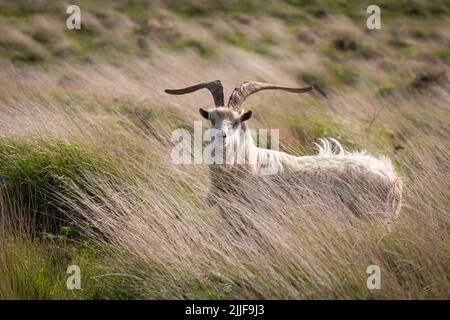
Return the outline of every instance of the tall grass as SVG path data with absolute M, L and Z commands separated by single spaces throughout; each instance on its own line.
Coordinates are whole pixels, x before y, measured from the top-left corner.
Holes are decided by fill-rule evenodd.
M 66 179 L 65 185 L 70 191 L 54 189 L 52 196 L 61 203 L 67 218 L 81 228 L 88 239 L 107 252 L 113 262 L 99 268 L 99 279 L 103 292 L 101 297 L 156 298 L 429 298 L 448 297 L 449 254 L 448 177 L 448 153 L 438 135 L 443 128 L 417 128 L 398 110 L 388 110 L 383 113 L 385 119 L 402 125 L 405 132 L 411 132 L 410 137 L 402 137 L 402 154 L 390 154 L 404 176 L 406 189 L 404 204 L 400 217 L 390 233 L 380 224 L 369 224 L 349 216 L 345 208 L 298 192 L 295 197 L 285 197 L 275 185 L 255 179 L 248 180 L 244 194 L 217 199 L 226 213 L 226 220 L 217 208 L 206 206 L 204 199 L 208 185 L 207 170 L 202 166 L 174 166 L 170 160 L 170 124 L 147 119 L 144 126 L 132 115 L 105 110 L 100 101 L 89 101 L 93 107 L 89 109 L 73 104 L 71 109 L 57 108 L 48 96 L 45 102 L 34 102 L 32 112 L 40 115 L 32 118 L 38 125 L 28 130 L 18 126 L 26 119 L 29 110 L 24 106 L 11 109 L 3 105 L 3 113 L 8 119 L 8 126 L 3 128 L 2 135 L 35 142 L 37 155 L 48 164 L 40 166 L 38 161 L 26 161 L 35 167 L 23 167 L 27 152 L 5 152 L 9 160 L 3 170 L 20 166 L 22 174 L 32 179 L 42 173 L 47 179 L 52 165 L 61 165 L 64 169 L 53 169 Z M 66 147 L 52 149 L 40 139 L 44 137 L 73 141 L 69 145 L 84 145 L 93 151 L 115 159 L 127 173 L 121 180 L 109 179 L 101 165 L 91 164 L 83 174 L 83 184 L 80 188 L 80 166 L 86 165 L 85 152 L 66 152 Z M 366 267 L 372 264 L 380 266 L 382 273 L 382 290 L 369 291 L 366 286 Z M 2 217 L 9 217 L 21 209 L 22 201 L 3 204 Z M 413 108 L 416 103 L 409 98 L 398 96 L 393 100 L 399 108 Z M 10 268 L 22 258 L 13 261 L 7 256 L 1 260 L 5 268 Z M 58 123 L 44 124 L 47 118 L 65 119 Z M 355 96 L 341 97 L 347 105 Z M 2 273 L 2 277 L 14 282 L 9 273 Z M 5 238 L 2 245 L 7 247 L 11 240 Z M 441 100 L 446 97 L 444 92 L 439 91 Z
M 157 16 L 146 14 L 146 5 L 139 1 L 122 15 L 113 5 L 107 15 L 118 15 L 122 31 L 111 33 L 102 25 L 104 19 L 87 5 L 88 23 L 98 28 L 87 40 L 57 31 L 68 42 L 67 60 L 54 56 L 42 37 L 32 39 L 19 13 L 12 4 L 0 9 L 2 27 L 12 17 L 17 20 L 0 41 L 13 41 L 44 54 L 39 62 L 16 61 L 7 53 L 0 58 L 0 268 L 0 298 L 51 299 L 157 299 L 273 298 L 278 299 L 413 299 L 450 298 L 450 200 L 449 152 L 450 144 L 448 60 L 440 53 L 449 36 L 444 32 L 445 18 L 409 20 L 411 27 L 430 31 L 434 36 L 411 36 L 397 20 L 383 20 L 383 33 L 367 35 L 357 27 L 358 16 L 345 6 L 323 12 L 300 1 L 286 1 L 272 14 L 251 0 L 239 16 L 227 11 L 222 2 L 214 7 L 214 17 L 191 2 L 175 11 L 176 0 L 167 5 L 152 4 Z M 170 160 L 172 130 L 181 127 L 192 130 L 194 120 L 199 120 L 198 107 L 212 104 L 207 91 L 181 97 L 166 97 L 162 90 L 219 78 L 224 83 L 226 96 L 237 83 L 252 79 L 284 84 L 313 81 L 322 92 L 299 96 L 277 93 L 264 93 L 250 97 L 243 106 L 254 111 L 251 128 L 280 128 L 281 148 L 299 155 L 312 154 L 316 139 L 328 134 L 341 140 L 348 149 L 366 149 L 372 154 L 390 156 L 404 183 L 404 203 L 399 217 L 389 232 L 382 223 L 369 223 L 352 216 L 347 208 L 329 199 L 297 190 L 289 195 L 272 182 L 251 177 L 244 181 L 242 194 L 217 197 L 218 205 L 210 207 L 205 198 L 210 183 L 206 165 L 174 165 Z M 67 267 L 72 264 L 81 266 L 83 291 L 66 289 Z M 381 270 L 381 290 L 369 290 L 366 285 L 368 265 L 378 265 Z M 248 43 L 214 37 L 223 32 L 232 34 L 245 29 Z M 270 34 L 270 54 L 252 48 L 252 42 Z M 336 38 L 354 40 L 357 50 L 336 48 Z M 133 52 L 138 37 L 143 37 L 152 52 Z M 402 48 L 390 45 L 394 28 L 407 43 Z M 370 56 L 360 50 L 374 50 L 373 38 L 386 49 Z M 290 19 L 296 14 L 306 16 L 311 25 Z M 100 56 L 90 41 L 103 43 Z M 38 216 L 48 220 L 39 227 L 32 218 Z M 110 50 L 119 43 L 131 50 Z M 230 20 L 220 18 L 222 10 L 231 15 Z M 399 8 L 395 8 L 389 19 L 396 19 Z M 367 211 L 375 209 L 366 202 Z M 201 20 L 190 19 L 192 13 Z

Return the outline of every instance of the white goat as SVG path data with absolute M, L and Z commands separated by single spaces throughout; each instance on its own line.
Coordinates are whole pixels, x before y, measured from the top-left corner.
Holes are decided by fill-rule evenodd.
M 218 141 L 222 139 L 224 148 L 221 152 L 233 149 L 233 159 L 232 164 L 210 164 L 211 186 L 208 197 L 238 192 L 242 185 L 242 179 L 244 175 L 259 176 L 265 175 L 264 170 L 270 169 L 276 173 L 271 179 L 278 182 L 281 188 L 289 186 L 291 192 L 309 192 L 340 201 L 357 216 L 363 218 L 371 218 L 374 212 L 389 225 L 398 214 L 401 208 L 402 190 L 402 182 L 395 172 L 390 160 L 386 157 L 376 158 L 363 152 L 352 153 L 346 152 L 339 142 L 333 139 L 321 139 L 318 145 L 319 154 L 314 156 L 304 156 L 298 157 L 274 150 L 258 148 L 255 144 L 246 123 L 252 116 L 252 111 L 245 112 L 240 110 L 241 103 L 250 95 L 260 90 L 273 89 L 299 93 L 310 91 L 313 87 L 297 88 L 291 88 L 256 82 L 246 82 L 233 90 L 226 108 L 224 104 L 223 90 L 220 80 L 204 83 L 182 89 L 165 91 L 170 94 L 186 94 L 205 87 L 212 93 L 216 108 L 207 110 L 200 108 L 200 115 L 211 122 L 211 126 L 219 132 Z M 337 152 L 333 151 L 332 141 L 337 146 Z M 373 213 L 367 214 L 369 204 Z

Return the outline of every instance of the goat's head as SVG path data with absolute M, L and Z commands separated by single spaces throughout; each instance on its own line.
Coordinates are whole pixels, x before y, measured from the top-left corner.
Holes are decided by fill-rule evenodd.
M 262 90 L 271 89 L 297 93 L 309 92 L 313 87 L 295 88 L 279 86 L 271 84 L 252 81 L 245 82 L 240 86 L 235 88 L 230 97 L 226 108 L 224 102 L 223 88 L 220 80 L 198 84 L 187 88 L 171 90 L 169 89 L 165 90 L 166 93 L 178 95 L 190 93 L 203 88 L 208 89 L 212 94 L 215 104 L 215 108 L 208 109 L 200 108 L 199 111 L 202 117 L 210 121 L 211 127 L 217 130 L 224 137 L 231 134 L 239 129 L 246 130 L 245 121 L 249 120 L 252 115 L 252 111 L 245 111 L 239 109 L 246 98 L 252 94 Z

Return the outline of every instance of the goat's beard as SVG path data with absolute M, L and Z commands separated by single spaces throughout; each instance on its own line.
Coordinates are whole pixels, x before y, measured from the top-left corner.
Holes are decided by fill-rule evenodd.
M 211 156 L 209 164 L 229 166 L 238 165 L 248 164 L 246 154 L 246 147 L 243 139 L 240 135 L 236 134 L 231 134 L 227 138 L 219 137 L 215 137 L 213 144 L 208 148 L 213 150 L 210 155 L 207 151 L 206 155 L 207 157 Z
M 226 139 L 223 145 L 223 150 L 225 158 L 225 164 L 230 165 L 241 165 L 248 164 L 246 145 L 244 140 L 242 136 L 238 133 L 234 133 Z

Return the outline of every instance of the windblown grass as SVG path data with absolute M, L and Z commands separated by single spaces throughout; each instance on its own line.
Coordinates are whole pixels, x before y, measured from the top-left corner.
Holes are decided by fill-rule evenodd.
M 368 35 L 358 26 L 365 16 L 355 8 L 322 0 L 316 7 L 301 1 L 270 2 L 265 7 L 253 1 L 231 7 L 220 1 L 203 5 L 189 1 L 179 8 L 176 0 L 164 4 L 135 1 L 111 4 L 103 15 L 85 1 L 87 34 L 69 35 L 59 19 L 44 33 L 31 34 L 25 20 L 30 14 L 54 17 L 59 7 L 42 1 L 31 14 L 21 1 L 19 5 L 11 3 L 0 8 L 0 26 L 9 26 L 2 39 L 0 35 L 0 298 L 49 299 L 169 299 L 273 298 L 278 299 L 413 299 L 450 298 L 450 203 L 449 190 L 450 106 L 448 61 L 445 54 L 447 16 L 434 11 L 444 5 L 415 2 L 405 7 L 383 4 L 392 11 L 383 22 L 384 31 Z M 281 148 L 302 156 L 314 152 L 314 142 L 323 135 L 339 138 L 348 149 L 367 149 L 371 154 L 389 156 L 404 181 L 404 206 L 390 233 L 382 224 L 364 222 L 348 214 L 348 209 L 301 191 L 289 197 L 269 181 L 249 178 L 241 195 L 218 198 L 219 207 L 209 207 L 204 198 L 210 184 L 206 165 L 173 165 L 170 158 L 172 130 L 182 127 L 192 130 L 194 120 L 199 120 L 198 107 L 212 104 L 207 91 L 181 97 L 165 96 L 162 90 L 218 78 L 224 83 L 226 96 L 241 81 L 252 79 L 283 84 L 306 83 L 320 87 L 314 93 L 300 96 L 278 93 L 262 93 L 247 99 L 244 108 L 254 110 L 251 128 L 280 128 Z M 66 290 L 67 267 L 73 264 L 81 266 L 83 291 Z M 381 290 L 366 289 L 366 267 L 374 264 L 381 268 Z M 66 40 L 63 56 L 55 53 L 53 36 Z M 42 216 L 54 221 L 38 227 L 30 217 Z M 253 43 L 270 33 L 266 51 Z M 41 60 L 13 58 L 38 52 Z M 425 14 L 414 20 L 417 5 Z M 405 25 L 425 33 L 412 35 Z M 216 37 L 225 31 L 233 37 Z M 249 31 L 244 35 L 234 33 L 239 29 Z M 392 43 L 393 36 L 405 43 Z M 64 222 L 51 228 L 55 220 Z

